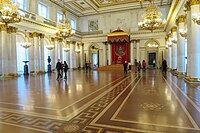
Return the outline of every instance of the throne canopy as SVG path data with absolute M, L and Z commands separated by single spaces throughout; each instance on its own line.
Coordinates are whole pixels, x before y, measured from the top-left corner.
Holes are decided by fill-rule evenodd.
M 130 42 L 130 38 L 129 33 L 122 30 L 118 28 L 117 30 L 113 31 L 113 32 L 108 34 L 107 37 L 108 43 L 114 44 L 112 43 L 129 43 Z

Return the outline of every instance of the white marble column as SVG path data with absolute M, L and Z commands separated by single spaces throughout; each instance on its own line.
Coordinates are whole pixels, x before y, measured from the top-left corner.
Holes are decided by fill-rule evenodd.
M 137 40 L 136 43 L 136 57 L 138 63 L 140 60 L 140 40 Z
M 54 53 L 55 57 L 54 55 L 55 59 L 55 61 L 54 64 L 55 62 L 54 66 L 56 66 L 56 64 L 58 61 L 58 59 L 60 59 L 59 46 L 58 38 L 56 36 L 54 39 L 54 47 L 55 45 Z
M 177 40 L 178 38 L 177 43 L 178 47 L 177 54 L 178 54 L 177 61 L 177 65 L 178 63 L 177 67 L 177 71 L 182 74 L 184 74 L 186 72 L 185 59 L 185 38 L 181 36 L 180 31 L 185 29 L 185 17 L 183 16 L 179 16 L 178 19 L 179 23 L 178 24 L 178 36 Z
M 112 63 L 112 45 L 108 43 L 108 65 L 111 65 Z
M 70 52 L 69 50 L 70 54 L 70 68 L 73 68 L 71 69 L 75 68 L 75 63 L 76 57 L 75 50 L 75 46 L 76 42 L 74 41 L 70 41 Z
M 171 31 L 172 35 L 172 40 L 171 38 L 172 42 L 172 69 L 174 69 L 172 70 L 177 69 L 177 27 L 173 26 L 175 27 L 172 27 Z
M 2 57 L 1 62 L 1 73 L 3 77 L 7 75 L 5 74 L 8 74 L 9 71 L 8 66 L 8 59 L 6 54 L 8 53 L 8 49 L 6 43 L 7 45 L 7 26 L 5 25 L 1 25 L 1 33 L 0 31 L 1 35 L 0 41 L 1 49 L 1 59 Z
M 34 73 L 35 73 L 39 72 L 40 68 L 39 53 L 39 33 L 34 32 L 33 35 L 33 40 L 34 54 Z
M 187 39 L 186 37 L 187 41 L 187 64 L 186 68 L 187 76 L 188 78 L 191 74 L 191 65 L 192 67 L 191 60 L 191 55 L 192 53 L 191 48 L 190 44 L 191 46 L 191 21 L 192 23 L 191 16 L 191 10 L 189 6 L 187 9 L 186 22 L 187 20 Z
M 107 47 L 108 43 L 107 42 L 103 42 L 103 66 L 106 66 L 107 64 L 107 55 L 106 52 L 107 54 L 106 50 L 107 52 Z
M 167 64 L 169 68 L 169 47 L 166 47 L 165 52 L 165 59 L 167 63 Z
M 17 56 L 16 41 L 16 36 L 17 28 L 13 27 L 12 26 L 11 33 L 11 57 L 10 62 L 11 60 L 10 65 L 10 69 L 11 67 L 10 73 L 13 74 L 14 74 L 14 76 L 18 75 L 17 72 Z
M 130 46 L 131 44 L 130 49 L 131 49 L 130 52 L 131 55 L 130 56 L 131 60 L 130 58 L 131 65 L 134 65 L 134 51 L 133 53 L 134 49 L 134 41 L 132 39 Z
M 12 70 L 11 66 L 12 68 L 11 64 L 12 65 L 11 59 L 12 57 L 12 53 L 11 38 L 11 28 L 13 27 L 9 27 L 7 31 L 7 38 L 6 49 L 7 49 L 5 54 L 4 52 L 5 58 L 6 61 L 7 59 L 7 63 L 8 71 L 5 73 L 10 75 L 8 76 L 10 76 Z
M 172 46 L 169 46 L 168 49 L 168 66 L 171 70 L 172 68 Z
M 83 68 L 84 66 L 84 43 L 81 43 L 80 46 L 80 67 Z
M 45 66 L 44 53 L 44 34 L 40 34 L 40 47 L 39 45 L 40 49 L 40 59 L 39 57 L 40 65 L 40 72 L 45 72 Z
M 191 42 L 188 46 L 190 47 L 190 53 L 191 51 L 190 56 L 191 54 L 190 62 L 191 66 L 190 73 L 190 77 L 192 78 L 199 79 L 200 81 L 200 44 L 199 46 L 200 40 L 200 25 L 197 25 L 199 24 L 193 22 L 191 18 L 192 23 L 191 21 Z M 199 4 L 197 4 L 192 1 L 191 9 L 191 13 L 192 15 L 197 12 L 199 13 L 200 11 L 200 4 L 199 0 L 197 3 Z M 188 34 L 190 34 L 189 32 Z
M 34 46 L 33 38 L 33 34 L 31 33 L 29 33 L 30 41 L 32 45 L 32 46 L 28 48 L 29 52 L 29 65 L 30 67 L 29 72 L 33 72 L 34 70 L 34 48 L 33 44 Z M 27 49 L 26 48 L 26 50 L 27 50 Z
M 79 54 L 81 54 L 77 51 L 79 48 L 79 44 L 77 43 L 75 43 L 75 57 L 74 64 L 74 68 L 78 68 L 79 64 Z
M 62 62 L 63 63 L 64 63 L 63 58 L 63 41 L 60 37 L 59 39 L 59 43 L 58 46 L 59 44 L 58 51 L 59 55 L 58 53 L 59 58 Z

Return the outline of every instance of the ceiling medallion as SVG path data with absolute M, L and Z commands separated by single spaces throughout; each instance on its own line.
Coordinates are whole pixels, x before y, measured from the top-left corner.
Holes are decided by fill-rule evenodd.
M 138 23 L 138 25 L 140 29 L 149 30 L 152 32 L 154 31 L 152 30 L 158 29 L 162 27 L 166 24 L 166 20 L 162 20 L 162 15 L 159 11 L 158 13 L 158 7 L 157 7 L 153 5 L 153 1 L 149 1 L 151 2 L 151 5 L 148 7 L 147 7 L 145 11 L 146 13 L 142 16 L 143 20 L 143 21 Z

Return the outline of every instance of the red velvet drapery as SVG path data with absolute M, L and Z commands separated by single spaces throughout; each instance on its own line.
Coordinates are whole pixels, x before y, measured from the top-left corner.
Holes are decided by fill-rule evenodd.
M 112 64 L 121 64 L 125 62 L 126 61 L 130 62 L 130 39 L 129 34 L 125 32 L 122 30 L 119 29 L 109 34 L 108 35 L 108 41 L 112 46 Z

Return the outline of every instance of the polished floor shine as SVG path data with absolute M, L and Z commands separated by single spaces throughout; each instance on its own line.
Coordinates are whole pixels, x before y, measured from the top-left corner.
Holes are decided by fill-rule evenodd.
M 56 74 L 34 75 L 27 77 L 22 77 L 11 79 L 0 79 L 0 133 L 85 133 L 200 133 L 200 84 L 189 84 L 182 79 L 172 75 L 168 72 L 167 76 L 163 76 L 160 70 L 149 70 L 139 74 L 133 73 L 129 73 L 125 76 L 120 72 L 104 72 L 92 71 L 88 73 L 76 70 L 78 71 L 69 71 L 67 80 L 60 79 L 58 82 L 56 79 Z

